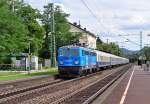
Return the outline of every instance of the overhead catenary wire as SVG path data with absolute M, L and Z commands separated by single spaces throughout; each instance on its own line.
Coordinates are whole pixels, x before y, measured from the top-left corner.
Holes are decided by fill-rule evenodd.
M 84 0 L 80 0 L 82 3 L 88 10 L 91 14 L 97 21 L 100 27 L 101 29 L 101 27 L 106 31 L 105 34 L 111 34 L 110 33 L 110 29 L 106 28 L 104 24 L 102 22 L 100 18 L 99 20 L 99 18 L 92 10 Z M 109 35 L 107 35 L 107 36 L 108 36 Z
M 135 45 L 139 46 L 141 45 L 129 39 L 124 36 L 121 35 L 122 38 L 128 40 L 128 42 L 129 42 Z M 123 31 L 122 32 L 126 34 L 128 34 Z M 94 0 L 93 1 L 94 3 Z M 95 7 L 96 7 L 96 6 L 95 5 Z M 136 33 L 136 35 L 137 35 L 137 34 Z
M 82 3 L 88 10 L 91 14 L 96 20 L 98 22 L 100 29 L 102 27 L 106 32 L 104 33 L 109 34 L 109 32 L 107 28 L 103 25 L 101 21 L 97 16 L 98 15 L 95 15 L 93 11 L 92 11 L 84 0 L 80 0 Z
M 129 42 L 138 46 L 139 46 L 141 45 L 129 39 L 124 36 L 121 35 L 123 39 L 125 39 L 129 41 Z M 123 30 L 122 32 L 126 34 L 128 33 L 125 33 Z M 94 7 L 96 7 L 95 5 Z M 94 0 L 93 1 L 94 3 Z M 130 34 L 128 34 L 128 35 L 129 35 Z M 136 33 L 136 35 L 137 35 L 137 34 Z
M 99 18 L 99 16 L 98 18 L 96 14 L 95 16 L 95 14 L 90 8 L 87 3 L 83 0 L 80 0 L 82 3 L 88 10 L 92 15 L 98 22 L 100 25 L 101 26 L 107 31 L 108 34 L 109 32 L 109 31 L 103 24 Z M 122 37 L 122 38 L 127 39 L 128 39 L 129 42 L 135 45 L 139 46 L 141 45 L 123 36 Z M 124 31 L 124 33 L 125 33 L 125 32 Z M 127 34 L 127 33 L 126 32 L 126 34 Z

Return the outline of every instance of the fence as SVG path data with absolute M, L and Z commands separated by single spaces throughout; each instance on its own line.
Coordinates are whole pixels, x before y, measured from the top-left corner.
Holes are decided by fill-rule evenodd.
M 24 64 L 19 65 L 11 64 L 0 64 L 0 70 L 3 71 L 25 71 L 29 70 L 29 67 L 25 67 L 27 66 Z

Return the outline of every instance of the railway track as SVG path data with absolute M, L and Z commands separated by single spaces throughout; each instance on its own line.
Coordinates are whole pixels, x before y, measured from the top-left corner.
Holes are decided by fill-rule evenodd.
M 29 78 L 20 80 L 10 81 L 4 82 L 0 84 L 0 99 L 11 96 L 17 94 L 27 91 L 31 90 L 35 88 L 41 88 L 39 87 L 45 86 L 56 83 L 60 81 L 62 81 L 56 77 L 58 76 L 56 75 L 52 76 L 45 76 L 41 77 Z
M 96 99 L 96 97 L 100 95 L 111 85 L 125 73 L 129 67 L 126 67 L 126 70 L 121 70 L 116 72 L 112 74 L 110 74 L 105 77 L 101 79 L 96 82 L 92 83 L 92 84 L 81 89 L 74 93 L 75 94 L 68 95 L 68 97 L 61 99 L 58 101 L 57 101 L 54 103 L 52 104 L 89 104 Z
M 37 77 L 24 79 L 11 81 L 1 82 L 0 85 L 0 94 L 3 93 L 14 90 L 20 88 L 26 87 L 27 86 L 31 86 L 31 85 L 43 83 L 55 80 L 56 78 L 57 80 L 57 75 L 53 75 L 55 76 L 47 76 Z
M 19 93 L 11 94 L 3 95 L 3 96 L 0 100 L 0 104 L 19 104 L 17 103 L 26 104 L 47 104 L 51 103 L 56 104 L 68 103 L 65 101 L 69 101 L 71 99 L 67 100 L 67 99 L 71 97 L 72 98 L 86 87 L 88 88 L 88 87 L 92 86 L 92 85 L 94 81 L 96 85 L 96 82 L 106 78 L 103 77 L 105 77 L 112 74 L 113 73 L 118 72 L 119 70 L 123 71 L 121 69 L 126 68 L 129 66 L 127 65 L 120 67 L 115 70 L 104 71 L 102 74 L 102 72 L 96 73 L 83 77 L 70 80 L 62 82 L 63 81 L 57 82 L 57 81 L 53 83 L 45 85 L 42 84 L 37 87 L 38 86 L 34 86 L 30 87 L 26 90 L 27 89 L 17 92 Z M 100 82 L 103 83 L 105 82 Z M 76 103 L 79 104 L 81 103 Z M 69 102 L 68 104 L 70 104 Z M 72 104 L 74 104 L 73 102 Z
M 30 86 L 17 89 L 11 91 L 5 92 L 0 94 L 0 99 L 5 98 L 7 97 L 16 95 L 24 92 L 29 91 L 43 87 L 47 86 L 58 83 L 64 81 L 60 79 L 56 79 L 58 80 L 51 81 L 44 83 L 39 84 Z

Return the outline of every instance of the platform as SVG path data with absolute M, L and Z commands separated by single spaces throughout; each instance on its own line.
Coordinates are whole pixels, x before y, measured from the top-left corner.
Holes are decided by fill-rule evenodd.
M 141 66 L 134 66 L 123 76 L 113 85 L 101 96 L 95 100 L 92 104 L 150 104 L 150 71 L 145 71 L 144 68 L 145 67 L 141 68 Z

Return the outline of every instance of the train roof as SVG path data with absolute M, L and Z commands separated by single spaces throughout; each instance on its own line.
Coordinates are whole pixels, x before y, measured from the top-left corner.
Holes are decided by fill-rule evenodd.
M 128 60 L 127 58 L 121 57 L 107 52 L 96 50 L 92 49 L 79 46 L 73 45 L 69 45 L 67 46 L 63 46 L 59 48 L 81 48 L 86 50 L 90 50 L 96 52 L 97 54 L 97 52 L 105 56 L 107 56 L 117 58 L 127 59 Z
M 67 46 L 63 46 L 59 48 L 86 48 L 84 47 L 73 45 L 69 45 Z M 87 47 L 86 49 L 88 49 Z
M 103 55 L 106 56 L 117 58 L 127 59 L 128 60 L 127 58 L 121 57 L 110 53 L 102 52 L 104 51 L 95 50 L 95 52 Z
M 81 48 L 87 50 L 92 50 L 90 51 L 94 50 L 93 51 L 95 50 L 91 48 L 87 48 L 79 46 L 74 45 L 71 45 L 67 46 L 63 46 L 59 48 Z

